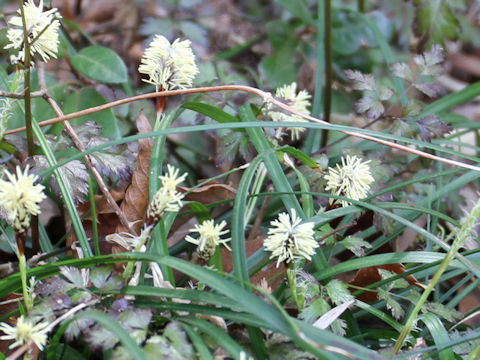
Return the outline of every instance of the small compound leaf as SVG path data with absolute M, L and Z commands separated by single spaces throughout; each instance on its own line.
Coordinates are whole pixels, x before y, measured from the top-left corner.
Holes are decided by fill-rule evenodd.
M 121 278 L 117 275 L 112 274 L 112 267 L 102 266 L 101 267 L 97 267 L 91 270 L 90 277 L 92 284 L 99 289 L 107 291 L 113 290 L 121 288 L 122 284 L 123 284 Z
M 345 70 L 345 74 L 347 78 L 353 82 L 353 87 L 355 90 L 366 91 L 376 91 L 375 77 L 371 74 L 364 74 L 357 70 Z
M 394 63 L 391 67 L 392 74 L 397 77 L 404 79 L 410 82 L 413 82 L 414 80 L 412 71 L 408 64 L 403 62 L 399 62 L 401 63 Z
M 126 145 L 122 145 L 118 146 L 114 146 L 95 152 L 90 155 L 92 163 L 102 175 L 106 176 L 110 176 L 114 175 L 121 179 L 126 181 L 129 180 L 133 171 L 133 164 L 135 163 L 133 154 Z M 86 146 L 87 149 L 109 142 L 109 139 L 98 137 L 92 137 Z
M 86 342 L 94 349 L 101 349 L 105 351 L 114 347 L 119 341 L 115 334 L 108 330 L 102 326 L 97 325 L 90 329 L 89 329 L 85 337 Z
M 450 125 L 446 123 L 441 121 L 437 116 L 433 115 L 428 115 L 416 121 L 420 128 L 420 135 L 422 140 L 426 141 L 430 141 L 434 137 L 440 138 L 452 131 L 454 129 Z
M 428 311 L 438 315 L 450 322 L 454 322 L 459 320 L 463 317 L 462 313 L 454 309 L 448 307 L 440 303 L 434 302 L 426 302 L 422 308 L 423 313 L 424 312 Z
M 420 83 L 418 82 L 413 84 L 416 89 L 417 89 L 426 95 L 430 97 L 435 97 L 439 95 L 443 90 L 442 86 L 438 83 L 434 82 L 424 82 Z
M 339 243 L 347 249 L 354 253 L 357 257 L 361 257 L 365 256 L 365 248 L 372 248 L 371 244 L 358 237 L 352 236 L 348 236 L 343 240 L 339 242 Z
M 331 325 L 330 327 L 333 333 L 334 333 L 339 336 L 345 336 L 346 334 L 346 330 L 345 330 L 348 326 L 345 320 L 341 319 L 336 319 Z
M 386 305 L 387 309 L 391 311 L 393 317 L 398 320 L 398 319 L 402 318 L 405 313 L 402 307 L 398 302 L 394 300 L 390 294 L 385 290 L 381 288 L 378 288 L 378 298 L 386 301 Z
M 81 270 L 75 267 L 60 266 L 60 273 L 71 283 L 76 287 L 78 288 L 82 288 L 84 287 L 84 283 L 82 275 Z
M 381 86 L 379 90 L 379 94 L 378 95 L 380 100 L 384 101 L 388 100 L 394 95 L 394 91 L 388 87 L 384 86 Z
M 347 285 L 338 279 L 332 279 L 326 286 L 327 293 L 331 300 L 333 304 L 338 305 L 348 302 L 355 300 L 353 296 L 350 292 Z
M 422 106 L 418 102 L 414 100 L 410 100 L 407 104 L 403 110 L 403 116 L 406 117 L 413 117 L 421 113 L 422 109 Z
M 374 119 L 378 117 L 383 113 L 385 109 L 382 103 L 382 102 L 375 98 L 368 96 L 363 96 L 356 104 L 356 108 L 359 113 L 366 113 L 367 117 Z
M 401 278 L 391 281 L 385 285 L 386 289 L 389 290 L 400 288 L 401 289 L 406 288 L 410 285 L 409 284 L 405 279 Z M 378 267 L 378 271 L 382 279 L 382 280 L 386 280 L 396 275 L 396 274 L 388 270 L 383 269 Z
M 149 324 L 152 317 L 152 311 L 149 309 L 138 309 L 132 308 L 120 312 L 117 319 L 125 328 L 138 329 L 147 329 Z
M 95 322 L 91 319 L 87 318 L 82 318 L 78 319 L 75 319 L 71 321 L 67 327 L 67 328 L 64 333 L 65 336 L 67 341 L 71 341 L 78 337 L 81 333 L 82 332 L 89 328 Z M 64 321 L 68 321 L 68 318 L 67 320 Z
M 182 327 L 181 327 L 177 321 L 171 321 L 166 327 L 164 331 L 164 336 L 169 340 L 171 344 L 184 359 L 195 359 L 194 352 L 192 345 L 188 341 L 186 334 Z
M 72 195 L 75 205 L 83 202 L 86 194 L 88 193 L 88 181 L 89 175 L 84 164 L 78 160 L 73 160 L 59 168 L 58 169 L 69 191 Z M 37 174 L 45 170 L 51 168 L 45 156 L 41 155 L 31 156 L 27 161 L 31 168 L 32 173 Z M 54 175 L 50 179 L 50 184 L 53 191 L 59 196 L 61 196 L 61 194 Z
M 414 63 L 418 66 L 421 75 L 432 76 L 439 76 L 442 72 L 442 68 L 439 64 L 444 61 L 443 49 L 441 45 L 436 44 L 432 46 L 431 50 L 424 53 L 420 55 L 415 55 L 413 58 Z
M 328 312 L 331 308 L 327 301 L 320 297 L 315 300 L 310 304 L 304 308 L 302 310 L 299 315 L 299 318 L 304 320 L 309 323 L 313 323 L 320 317 Z

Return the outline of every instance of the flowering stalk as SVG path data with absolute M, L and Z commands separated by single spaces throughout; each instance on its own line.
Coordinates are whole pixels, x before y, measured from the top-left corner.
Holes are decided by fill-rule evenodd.
M 16 170 L 16 176 L 5 170 L 7 180 L 0 179 L 0 206 L 7 220 L 15 230 L 15 235 L 17 243 L 17 254 L 19 262 L 25 305 L 28 311 L 31 307 L 30 298 L 28 295 L 27 287 L 26 268 L 25 253 L 24 249 L 27 232 L 30 227 L 30 218 L 40 213 L 39 203 L 45 198 L 43 191 L 44 187 L 39 184 L 34 184 L 37 180 L 36 176 L 28 174 L 28 165 L 24 172 L 18 166 Z
M 136 237 L 133 237 L 133 240 L 137 242 L 133 251 L 138 253 L 150 238 L 150 235 L 153 229 L 153 226 L 146 226 L 141 232 L 140 236 Z M 135 262 L 130 261 L 127 265 L 123 273 L 123 276 L 124 280 L 128 280 L 131 276 L 133 271 L 133 267 L 135 266 Z M 130 249 L 126 248 L 128 249 L 126 250 L 132 250 Z

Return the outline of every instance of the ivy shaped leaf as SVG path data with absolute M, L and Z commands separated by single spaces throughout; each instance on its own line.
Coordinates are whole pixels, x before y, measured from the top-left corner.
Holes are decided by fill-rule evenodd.
M 428 115 L 420 119 L 416 122 L 419 126 L 420 130 L 420 135 L 421 139 L 425 141 L 430 142 L 433 137 L 437 137 L 440 138 L 449 133 L 454 129 L 450 125 L 446 123 L 441 121 L 438 116 L 434 115 Z

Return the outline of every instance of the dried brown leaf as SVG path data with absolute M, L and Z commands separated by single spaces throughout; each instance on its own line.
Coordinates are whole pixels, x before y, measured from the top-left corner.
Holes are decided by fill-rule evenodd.
M 120 207 L 122 211 L 135 230 L 139 232 L 143 224 L 144 218 L 149 202 L 149 179 L 150 161 L 153 142 L 152 138 L 139 139 L 139 151 L 137 159 L 137 167 L 132 176 L 132 181 L 126 191 L 124 200 Z M 145 115 L 141 112 L 136 121 L 137 128 L 141 134 L 152 131 L 151 125 Z M 120 223 L 114 232 L 121 232 L 126 230 Z
M 372 284 L 382 280 L 381 274 L 379 273 L 378 268 L 382 269 L 398 274 L 402 274 L 406 272 L 404 265 L 400 263 L 396 263 L 392 264 L 388 264 L 363 268 L 358 270 L 353 280 L 350 281 L 350 284 L 360 287 L 366 287 Z M 357 296 L 357 300 L 358 299 L 365 302 L 370 303 L 377 300 L 377 293 L 372 291 L 367 291 Z M 414 285 L 424 290 L 425 290 L 426 286 L 422 284 L 412 275 L 409 275 L 404 278 L 410 285 Z

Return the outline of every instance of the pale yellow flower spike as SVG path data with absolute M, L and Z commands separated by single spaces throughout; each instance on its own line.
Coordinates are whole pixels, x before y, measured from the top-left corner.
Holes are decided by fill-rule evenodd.
M 268 231 L 269 236 L 265 239 L 264 244 L 265 250 L 272 252 L 271 258 L 277 258 L 277 268 L 282 261 L 289 263 L 296 258 L 303 257 L 311 261 L 311 256 L 315 254 L 315 250 L 319 245 L 314 236 L 314 223 L 310 222 L 301 224 L 302 219 L 297 216 L 295 210 L 291 208 L 291 219 L 289 213 L 280 213 L 278 219 L 271 222 L 271 227 Z
M 285 103 L 294 109 L 305 114 L 310 115 L 308 108 L 310 105 L 310 101 L 311 95 L 305 90 L 301 90 L 297 95 L 297 85 L 294 81 L 292 84 L 281 87 L 277 89 L 275 95 L 277 99 Z M 271 111 L 267 107 L 267 114 L 273 121 L 286 122 L 307 122 L 309 121 L 297 115 L 276 111 Z M 299 140 L 301 132 L 305 131 L 305 128 L 289 128 L 292 140 Z
M 216 248 L 217 245 L 222 244 L 230 250 L 229 246 L 226 243 L 231 240 L 230 238 L 224 239 L 219 238 L 223 235 L 229 233 L 229 230 L 223 230 L 227 224 L 224 220 L 219 224 L 215 225 L 213 220 L 206 220 L 200 225 L 196 224 L 194 229 L 191 229 L 190 232 L 198 232 L 199 234 L 198 240 L 190 236 L 186 236 L 185 240 L 192 243 L 197 245 L 199 250 L 202 251 L 206 248 Z
M 156 86 L 156 91 L 163 90 L 183 89 L 191 87 L 193 80 L 199 71 L 195 62 L 195 57 L 191 48 L 189 40 L 180 41 L 178 38 L 172 44 L 163 36 L 157 34 L 144 53 L 138 71 L 149 76 L 149 78 L 143 80 Z
M 34 184 L 37 180 L 37 176 L 28 174 L 28 165 L 23 173 L 18 165 L 16 171 L 16 176 L 5 170 L 7 180 L 0 179 L 0 205 L 6 212 L 9 221 L 16 230 L 20 231 L 24 231 L 30 226 L 30 216 L 40 214 L 40 210 L 39 203 L 47 197 L 43 194 L 44 186 L 40 184 Z
M 167 174 L 158 177 L 162 183 L 162 187 L 157 192 L 152 199 L 147 210 L 147 224 L 156 224 L 166 212 L 176 212 L 180 210 L 183 205 L 182 198 L 183 198 L 183 194 L 176 190 L 177 185 L 184 181 L 187 176 L 187 172 L 178 177 L 179 170 L 172 166 L 167 165 Z
M 329 167 L 327 175 L 324 176 L 327 183 L 325 190 L 330 190 L 332 194 L 345 197 L 354 200 L 360 200 L 367 197 L 370 185 L 375 180 L 371 174 L 369 164 L 370 160 L 364 162 L 356 156 L 351 156 L 347 155 L 345 159 L 343 156 L 341 160 L 342 165 L 337 164 L 335 168 Z M 341 200 L 340 203 L 344 206 L 349 206 L 351 203 L 345 200 Z M 337 200 L 331 199 L 331 203 Z
M 29 41 L 32 42 L 30 49 L 32 55 L 39 54 L 43 61 L 47 61 L 51 58 L 57 58 L 59 41 L 58 36 L 58 31 L 60 27 L 60 20 L 61 16 L 56 8 L 43 12 L 43 0 L 40 0 L 38 7 L 35 4 L 33 0 L 28 0 L 24 5 L 24 12 Z M 18 56 L 11 57 L 13 63 L 20 61 L 25 61 L 25 56 L 24 39 L 22 18 L 20 9 L 16 12 L 20 15 L 12 17 L 8 22 L 12 27 L 7 30 L 7 37 L 10 43 L 5 46 L 5 49 L 13 48 L 19 50 Z
M 35 324 L 28 319 L 26 320 L 23 315 L 18 318 L 15 326 L 12 326 L 6 323 L 0 323 L 0 331 L 4 333 L 5 335 L 0 336 L 0 340 L 16 340 L 8 347 L 13 348 L 23 345 L 30 341 L 34 342 L 41 351 L 44 347 L 47 341 L 48 323 L 43 322 Z

